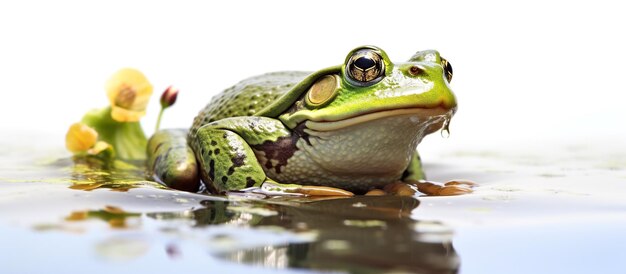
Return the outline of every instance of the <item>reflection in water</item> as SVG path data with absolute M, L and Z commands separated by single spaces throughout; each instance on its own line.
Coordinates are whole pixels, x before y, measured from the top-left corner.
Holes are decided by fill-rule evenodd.
M 108 223 L 111 228 L 129 228 L 127 221 L 130 218 L 136 218 L 141 215 L 138 213 L 130 213 L 123 210 L 117 207 L 111 206 L 105 206 L 105 208 L 101 210 L 73 211 L 70 215 L 65 218 L 66 221 L 81 221 L 89 219 L 99 219 L 104 221 Z
M 95 189 L 104 188 L 124 192 L 133 188 L 149 186 L 150 187 L 165 188 L 156 182 L 146 181 L 146 173 L 143 161 L 132 161 L 130 162 L 118 160 L 110 161 L 104 161 L 96 157 L 73 156 L 72 160 L 73 164 L 71 171 L 71 189 L 90 191 Z M 61 160 L 55 165 L 68 165 Z
M 194 219 L 196 226 L 203 226 L 227 223 L 255 227 L 280 227 L 295 233 L 312 232 L 317 235 L 312 241 L 291 243 L 272 246 L 264 246 L 248 249 L 222 252 L 217 256 L 233 261 L 278 268 L 299 268 L 367 273 L 379 273 L 383 271 L 399 271 L 425 273 L 457 273 L 460 263 L 457 255 L 449 241 L 451 236 L 449 230 L 437 223 L 418 222 L 410 218 L 411 211 L 419 205 L 419 201 L 411 197 L 385 196 L 377 197 L 360 196 L 346 199 L 325 199 L 309 202 L 286 200 L 254 201 L 246 200 L 224 201 L 203 201 L 205 207 L 191 212 L 185 217 Z M 157 213 L 147 215 L 159 219 L 182 218 L 181 214 L 171 213 Z M 427 226 L 427 230 L 419 229 Z
M 421 273 L 458 273 L 460 260 L 450 242 L 451 236 L 449 229 L 437 223 L 416 221 L 411 218 L 411 211 L 418 207 L 419 201 L 411 196 L 359 196 L 348 198 L 323 197 L 319 198 L 298 198 L 278 197 L 263 199 L 235 193 L 226 200 L 208 198 L 200 204 L 201 208 L 174 212 L 152 213 L 128 213 L 114 207 L 107 207 L 101 210 L 72 212 L 65 220 L 72 221 L 96 218 L 107 222 L 113 228 L 128 228 L 128 220 L 142 220 L 138 216 L 142 214 L 165 225 L 163 233 L 172 220 L 189 220 L 181 225 L 199 228 L 226 224 L 238 228 L 251 228 L 252 232 L 237 232 L 213 235 L 210 239 L 211 253 L 220 258 L 231 261 L 276 268 L 298 268 L 327 271 L 342 271 L 358 273 L 402 272 Z M 141 163 L 130 163 L 124 162 L 104 163 L 94 158 L 74 158 L 70 169 L 72 189 L 89 190 L 101 188 L 123 191 L 138 187 L 163 187 L 147 180 Z M 101 249 L 107 254 L 121 246 L 131 254 L 143 254 L 145 245 L 123 241 L 122 244 L 100 244 Z M 266 237 L 264 232 L 269 228 L 298 236 L 284 241 L 275 242 L 255 239 Z M 171 259 L 180 256 L 181 251 L 177 245 L 169 244 L 163 250 Z M 58 162 L 57 166 L 67 166 L 68 162 Z

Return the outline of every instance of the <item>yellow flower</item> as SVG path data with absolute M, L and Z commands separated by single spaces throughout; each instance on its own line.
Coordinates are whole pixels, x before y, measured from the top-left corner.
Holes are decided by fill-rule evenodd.
M 73 123 L 70 127 L 66 135 L 66 147 L 70 152 L 76 153 L 85 152 L 91 148 L 95 145 L 97 140 L 98 134 L 96 130 L 82 123 Z
M 83 123 L 78 122 L 71 125 L 66 135 L 66 146 L 68 150 L 75 154 L 80 153 L 86 153 L 92 155 L 96 155 L 108 149 L 112 149 L 111 145 L 103 141 L 97 141 L 98 137 L 97 131 Z
M 111 115 L 113 119 L 119 122 L 135 122 L 140 120 L 145 114 L 146 107 L 152 93 L 152 86 L 145 76 L 138 70 L 130 68 L 124 68 L 115 73 L 106 83 L 106 90 L 111 106 Z

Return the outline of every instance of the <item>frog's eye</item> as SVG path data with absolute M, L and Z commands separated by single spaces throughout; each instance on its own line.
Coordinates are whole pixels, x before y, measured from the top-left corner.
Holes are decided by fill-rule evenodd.
M 449 83 L 451 81 L 453 74 L 453 70 L 451 65 L 446 59 L 442 58 L 441 59 L 442 66 L 444 70 L 444 75 Z
M 353 53 L 347 62 L 346 67 L 346 71 L 351 83 L 360 86 L 369 86 L 379 81 L 383 78 L 385 69 L 383 59 L 379 53 L 371 49 L 362 49 Z

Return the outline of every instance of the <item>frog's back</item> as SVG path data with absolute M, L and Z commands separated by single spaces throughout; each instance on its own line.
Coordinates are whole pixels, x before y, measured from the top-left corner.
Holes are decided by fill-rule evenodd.
M 190 133 L 192 136 L 202 126 L 215 121 L 229 117 L 244 116 L 253 116 L 260 110 L 267 106 L 282 96 L 303 79 L 310 74 L 309 72 L 290 71 L 286 72 L 274 72 L 252 77 L 244 80 L 227 89 L 213 97 L 209 103 L 201 110 L 194 120 Z

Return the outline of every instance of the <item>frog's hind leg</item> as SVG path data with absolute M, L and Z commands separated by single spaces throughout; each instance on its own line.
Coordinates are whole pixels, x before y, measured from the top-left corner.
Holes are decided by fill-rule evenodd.
M 229 130 L 215 128 L 209 125 L 199 129 L 196 136 L 191 142 L 201 167 L 200 172 L 202 179 L 209 190 L 214 193 L 222 193 L 231 190 L 237 190 L 260 185 L 265 179 L 265 174 L 249 145 L 237 134 Z
M 297 195 L 320 196 L 324 195 L 341 196 L 349 196 L 353 194 L 343 190 L 328 187 L 312 186 L 279 183 L 267 177 L 264 170 L 253 149 L 272 144 L 276 145 L 279 150 L 287 150 L 291 149 L 281 141 L 292 139 L 293 135 L 279 120 L 266 117 L 248 116 L 228 118 L 216 121 L 203 126 L 190 136 L 189 140 L 200 166 L 200 176 L 209 190 L 214 193 L 223 193 L 245 189 L 255 192 L 259 192 L 270 196 L 277 195 Z M 266 166 L 272 159 L 263 159 Z M 263 152 L 259 152 L 264 157 L 268 157 Z
M 220 193 L 252 187 L 259 187 L 266 179 L 265 173 L 254 152 L 251 147 L 267 141 L 274 141 L 280 137 L 289 136 L 290 133 L 279 120 L 263 117 L 249 117 L 243 116 L 228 118 L 216 121 L 201 127 L 189 140 L 200 166 L 200 175 L 210 191 L 216 193 Z
M 199 190 L 200 185 L 200 181 L 196 159 L 194 153 L 187 144 L 187 130 L 177 129 L 160 130 L 152 136 L 148 142 L 148 169 L 154 179 L 159 182 L 169 187 L 180 190 L 195 192 Z

